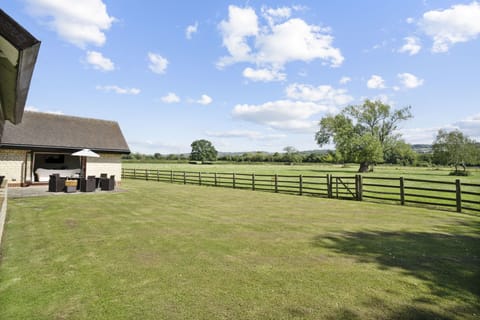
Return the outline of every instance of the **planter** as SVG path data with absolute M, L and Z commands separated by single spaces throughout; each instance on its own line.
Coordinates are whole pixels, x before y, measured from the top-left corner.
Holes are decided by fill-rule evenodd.
M 76 186 L 66 186 L 65 188 L 65 192 L 68 193 L 76 192 L 77 190 Z

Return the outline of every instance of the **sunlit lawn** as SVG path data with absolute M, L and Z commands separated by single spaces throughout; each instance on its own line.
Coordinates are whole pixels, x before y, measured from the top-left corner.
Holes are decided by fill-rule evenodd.
M 286 192 L 299 193 L 299 176 L 303 175 L 304 193 L 327 196 L 326 174 L 344 178 L 333 181 L 342 187 L 342 182 L 352 183 L 350 191 L 354 190 L 354 178 L 357 173 L 358 164 L 337 165 L 329 164 L 305 164 L 287 165 L 280 163 L 259 163 L 255 164 L 243 163 L 221 163 L 210 165 L 194 165 L 186 163 L 161 163 L 127 162 L 122 165 L 127 170 L 136 169 L 140 178 L 145 176 L 145 169 L 150 170 L 150 179 L 156 180 L 156 170 L 160 171 L 159 175 L 165 180 L 169 180 L 170 171 L 176 172 L 175 177 L 177 181 L 182 181 L 182 172 L 187 172 L 189 177 L 189 183 L 198 184 L 198 172 L 202 172 L 206 184 L 213 184 L 213 173 L 221 174 L 222 185 L 232 187 L 232 174 L 236 173 L 244 188 L 251 188 L 251 174 L 259 175 L 256 179 L 264 190 L 275 191 L 273 175 L 283 175 L 278 184 L 280 189 Z M 400 204 L 400 177 L 407 179 L 405 184 L 407 205 L 419 206 L 456 211 L 456 189 L 455 180 L 460 179 L 462 186 L 462 206 L 466 212 L 480 212 L 480 168 L 469 168 L 470 175 L 462 177 L 449 175 L 453 168 L 443 167 L 432 168 L 384 165 L 375 166 L 374 172 L 363 173 L 364 193 L 364 200 L 371 201 Z M 430 205 L 417 204 L 409 200 L 426 202 Z M 343 196 L 349 197 L 350 193 L 343 189 Z M 415 188 L 428 188 L 435 191 L 419 190 Z M 132 176 L 133 172 L 129 170 L 128 175 Z M 408 181 L 408 179 L 421 180 L 419 181 Z M 391 194 L 378 194 L 386 192 Z M 379 201 L 378 197 L 384 199 Z M 475 201 L 469 203 L 465 201 Z M 469 186 L 465 184 L 474 184 Z
M 199 186 L 125 180 L 122 187 L 126 192 L 15 199 L 9 200 L 8 219 L 1 250 L 0 275 L 0 319 L 450 319 L 454 318 L 477 319 L 480 315 L 480 217 L 476 216 L 396 206 Z
M 224 172 L 269 174 L 300 175 L 324 175 L 328 174 L 339 175 L 357 175 L 358 165 L 354 164 L 339 165 L 335 164 L 306 164 L 286 165 L 282 163 L 260 163 L 256 164 L 240 163 L 222 163 L 210 165 L 194 165 L 186 163 L 153 163 L 131 162 L 122 163 L 124 168 L 149 169 L 168 170 L 181 171 Z M 453 181 L 460 178 L 463 182 L 476 183 L 480 184 L 480 168 L 468 168 L 472 175 L 463 177 L 457 177 L 448 175 L 453 169 L 448 167 L 416 167 L 402 166 L 380 165 L 374 167 L 374 172 L 364 173 L 364 176 L 383 177 L 399 177 L 446 181 Z

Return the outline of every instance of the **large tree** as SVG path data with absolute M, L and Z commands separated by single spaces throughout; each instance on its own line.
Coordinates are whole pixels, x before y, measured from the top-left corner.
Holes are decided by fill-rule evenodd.
M 462 166 L 464 173 L 466 170 L 466 163 L 473 163 L 478 161 L 479 153 L 478 147 L 474 140 L 471 139 L 466 136 L 460 131 L 456 130 L 449 132 L 440 129 L 432 146 L 433 152 L 433 161 L 438 164 L 445 165 L 453 165 L 455 168 L 455 173 L 458 173 L 458 166 Z
M 211 142 L 207 140 L 201 139 L 202 140 L 197 140 L 193 142 L 192 141 L 191 148 L 192 148 L 190 156 L 190 160 L 199 161 L 216 161 L 218 152 L 217 151 Z
M 399 123 L 412 117 L 409 107 L 396 110 L 391 110 L 390 106 L 380 101 L 373 101 L 366 99 L 362 105 L 351 105 L 345 108 L 338 114 L 334 116 L 327 116 L 321 119 L 320 124 L 320 129 L 316 134 L 316 141 L 321 146 L 332 142 L 336 145 L 336 149 L 345 161 L 352 161 L 360 164 L 359 172 L 363 172 L 368 171 L 370 165 L 383 161 L 385 156 L 384 152 L 388 150 L 388 146 L 400 137 L 394 133 L 398 129 Z

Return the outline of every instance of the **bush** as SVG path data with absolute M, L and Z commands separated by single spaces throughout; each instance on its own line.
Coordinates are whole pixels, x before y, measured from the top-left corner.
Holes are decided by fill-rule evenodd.
M 419 167 L 430 167 L 431 165 L 431 163 L 426 161 L 420 161 L 416 163 L 416 166 Z
M 457 171 L 459 170 L 455 171 L 455 170 L 449 173 L 450 176 L 470 176 L 471 174 L 471 172 L 469 171 Z

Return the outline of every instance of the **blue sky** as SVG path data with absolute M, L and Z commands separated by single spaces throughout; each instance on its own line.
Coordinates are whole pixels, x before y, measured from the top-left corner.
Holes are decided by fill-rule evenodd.
M 118 121 L 132 152 L 163 154 L 189 152 L 191 141 L 208 138 L 219 151 L 282 151 L 287 145 L 302 150 L 319 149 L 313 138 L 320 118 L 328 114 L 334 114 L 348 104 L 361 104 L 364 99 L 380 99 L 395 108 L 411 106 L 414 118 L 404 123 L 400 132 L 408 143 L 431 143 L 439 129 L 458 129 L 480 141 L 480 3 L 475 1 L 384 1 L 380 0 L 356 1 L 213 1 L 40 0 L 1 1 L 1 8 L 19 22 L 42 42 L 27 102 L 27 109 Z

